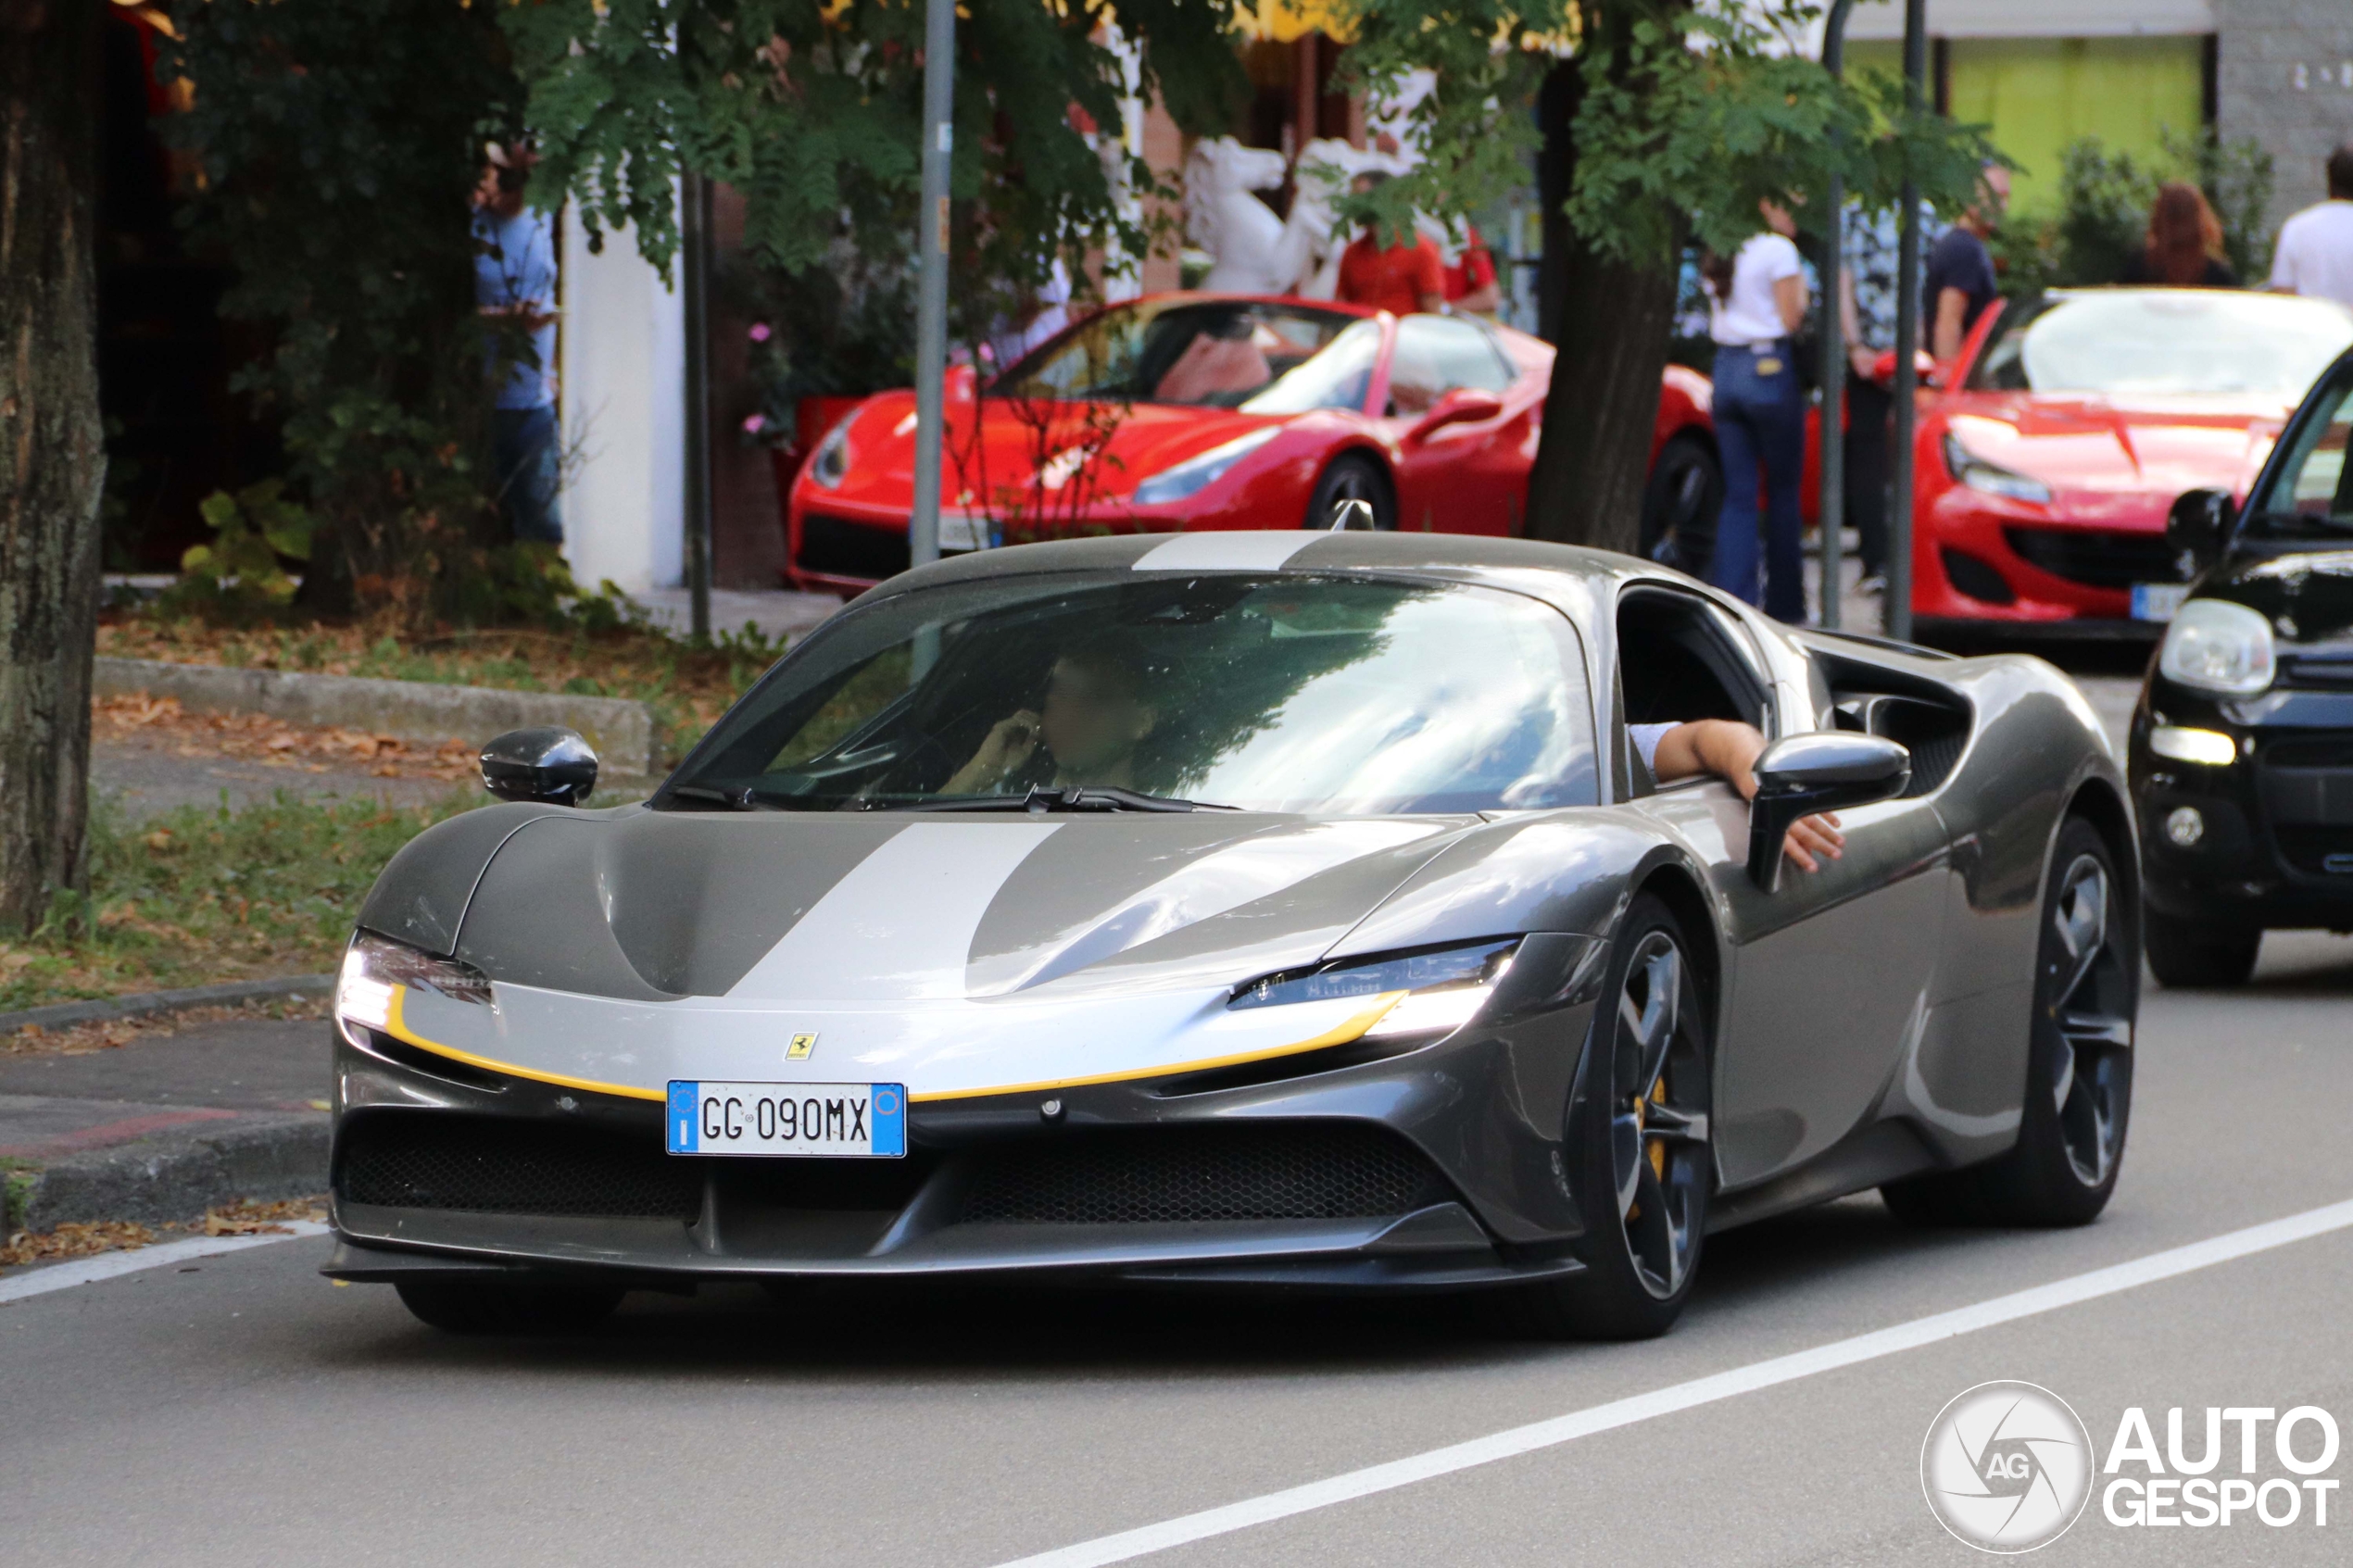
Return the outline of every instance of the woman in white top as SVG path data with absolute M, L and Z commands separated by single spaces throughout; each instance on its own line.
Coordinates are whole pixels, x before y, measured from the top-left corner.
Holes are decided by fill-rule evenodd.
M 1795 223 L 1787 209 L 1765 201 L 1759 207 L 1768 230 L 1750 237 L 1730 260 L 1711 256 L 1702 266 L 1711 294 L 1711 335 L 1715 342 L 1713 419 L 1725 479 L 1711 573 L 1711 581 L 1785 622 L 1799 623 L 1806 620 L 1799 495 L 1803 459 L 1804 402 L 1789 341 L 1805 318 L 1809 296 L 1793 235 Z M 1760 487 L 1768 499 L 1759 518 Z

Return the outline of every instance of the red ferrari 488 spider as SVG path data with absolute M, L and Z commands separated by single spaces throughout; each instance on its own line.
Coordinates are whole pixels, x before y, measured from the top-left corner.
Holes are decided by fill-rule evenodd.
M 983 388 L 968 369 L 950 374 L 940 531 L 943 552 L 1088 533 L 1319 526 L 1341 499 L 1368 502 L 1378 527 L 1491 534 L 1519 533 L 1554 352 L 1540 339 L 1461 316 L 1374 314 L 1345 305 L 1292 298 L 1174 293 L 1112 306 L 1051 339 Z M 902 390 L 872 395 L 832 427 L 794 482 L 787 507 L 788 578 L 799 587 L 856 592 L 907 567 L 915 428 L 913 394 Z M 1674 540 L 1683 521 L 1711 524 L 1720 496 L 1705 377 L 1670 368 L 1658 413 L 1645 540 Z
M 2166 516 L 2176 496 L 2206 487 L 2245 495 L 2284 421 L 2315 377 L 2353 342 L 2353 313 L 2327 301 L 2235 291 L 2108 288 L 2055 293 L 1992 307 L 1941 380 L 1948 390 L 1924 395 L 1915 449 L 1914 626 L 1923 639 L 1948 640 L 1988 632 L 2156 635 L 2182 600 L 2190 570 L 2165 543 Z

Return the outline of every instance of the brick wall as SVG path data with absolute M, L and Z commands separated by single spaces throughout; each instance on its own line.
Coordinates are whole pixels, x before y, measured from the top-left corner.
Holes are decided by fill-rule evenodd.
M 2322 164 L 2333 147 L 2353 140 L 2353 0 L 2213 0 L 2218 27 L 2216 118 L 2218 130 L 2227 141 L 2253 136 L 2271 153 L 2276 164 L 2277 184 L 2271 213 L 2272 223 L 2326 195 Z

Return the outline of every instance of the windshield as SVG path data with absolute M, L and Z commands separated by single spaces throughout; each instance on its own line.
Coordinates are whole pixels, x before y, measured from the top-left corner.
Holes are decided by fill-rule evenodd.
M 1177 301 L 1114 307 L 1088 320 L 1012 368 L 988 389 L 991 396 L 1138 402 L 1240 408 L 1250 412 L 1284 413 L 1316 408 L 1362 408 L 1379 336 L 1376 323 L 1347 314 L 1307 307 L 1234 301 Z M 1348 366 L 1329 365 L 1327 348 L 1342 337 L 1349 339 Z
M 2330 301 L 2219 290 L 2112 290 L 2064 295 L 2009 309 L 1969 380 L 1972 389 L 2107 395 L 2246 395 L 2296 401 L 2334 358 L 2353 342 L 2353 313 Z
M 844 615 L 775 668 L 722 720 L 661 798 L 664 807 L 875 809 L 1025 800 L 1033 792 L 1096 788 L 1252 810 L 1337 814 L 1449 813 L 1592 803 L 1596 797 L 1592 718 L 1576 631 L 1559 611 L 1517 595 L 1475 587 L 1309 576 L 1223 574 L 1176 578 L 1103 572 L 1016 577 L 917 591 Z
M 2353 534 L 2353 471 L 2347 465 L 2348 437 L 2353 437 L 2353 367 L 2316 392 L 2304 420 L 2294 427 L 2289 445 L 2272 470 L 2269 486 L 2250 501 L 2245 533 L 2259 539 L 2322 541 L 2340 548 Z

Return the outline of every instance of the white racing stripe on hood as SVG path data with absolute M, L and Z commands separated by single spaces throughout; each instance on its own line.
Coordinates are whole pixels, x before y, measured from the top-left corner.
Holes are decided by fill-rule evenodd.
M 1090 925 L 1056 945 L 975 962 L 970 979 L 972 995 L 984 996 L 1041 985 L 1182 928 L 1267 897 L 1347 861 L 1442 832 L 1441 824 L 1406 820 L 1355 820 L 1313 823 L 1297 830 L 1246 839 L 1215 850 L 1135 894 Z
M 732 998 L 863 1000 L 962 997 L 965 993 L 967 960 L 980 921 L 1008 878 L 1061 824 L 917 822 L 878 847 L 821 897 L 726 994 Z
M 1302 532 L 1206 531 L 1177 535 L 1137 558 L 1131 569 L 1138 571 L 1279 571 L 1291 556 L 1325 534 Z

